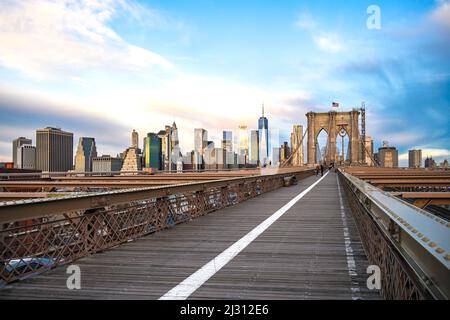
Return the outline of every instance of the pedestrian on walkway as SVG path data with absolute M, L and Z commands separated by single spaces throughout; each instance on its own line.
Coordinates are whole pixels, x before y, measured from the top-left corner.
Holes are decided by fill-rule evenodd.
M 315 169 L 316 176 L 318 176 L 320 169 L 319 165 L 317 165 Z
M 320 166 L 321 176 L 323 176 L 324 167 L 322 163 Z

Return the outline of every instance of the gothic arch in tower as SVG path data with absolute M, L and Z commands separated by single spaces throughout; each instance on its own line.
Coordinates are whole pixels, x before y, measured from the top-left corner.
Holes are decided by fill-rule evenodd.
M 317 163 L 317 137 L 322 129 L 328 133 L 327 152 L 325 159 L 325 164 L 330 164 L 336 162 L 336 139 L 340 131 L 344 129 L 348 135 L 349 139 L 349 162 L 354 164 L 360 162 L 359 155 L 360 154 L 359 149 L 360 138 L 359 129 L 359 111 L 355 110 L 345 112 L 338 112 L 334 111 L 324 112 L 310 112 L 306 114 L 308 123 L 308 138 L 307 142 L 308 158 L 308 164 L 313 165 Z

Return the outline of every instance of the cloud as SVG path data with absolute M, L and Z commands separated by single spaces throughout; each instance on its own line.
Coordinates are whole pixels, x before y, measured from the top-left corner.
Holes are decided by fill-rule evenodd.
M 424 159 L 427 157 L 440 158 L 449 157 L 450 159 L 450 150 L 446 149 L 428 148 L 423 148 L 419 146 L 411 149 L 418 149 L 422 150 L 422 159 Z M 406 152 L 399 155 L 399 160 L 408 160 L 408 152 Z
M 426 137 L 425 133 L 417 132 L 417 130 L 413 129 L 414 130 L 404 131 L 400 131 L 381 133 L 379 137 L 381 140 L 385 141 L 389 141 L 389 144 L 393 146 L 407 146 L 416 143 Z
M 329 33 L 321 33 L 323 34 L 313 36 L 314 43 L 322 50 L 327 52 L 336 53 L 344 51 L 344 47 L 342 42 L 338 36 L 337 34 Z
M 450 150 L 446 149 L 429 149 L 426 148 L 422 149 L 422 154 L 424 155 L 424 159 L 426 157 L 441 158 L 446 157 L 450 157 Z
M 343 74 L 350 76 L 360 77 L 366 84 L 372 83 L 377 86 L 383 86 L 387 90 L 391 90 L 395 89 L 398 78 L 399 70 L 402 66 L 401 60 L 389 59 L 374 59 L 354 60 L 346 63 L 336 68 Z
M 308 31 L 313 41 L 318 48 L 323 51 L 330 53 L 336 53 L 341 52 L 345 50 L 344 44 L 342 40 L 338 34 L 331 32 L 327 32 L 321 28 L 318 21 L 309 11 L 303 11 L 298 14 L 297 18 L 294 23 L 296 28 Z
M 120 10 L 127 10 L 131 6 L 124 0 L 81 0 L 71 1 L 31 0 L 29 1 L 9 1 L 2 3 L 0 13 L 0 65 L 21 71 L 28 76 L 39 79 L 58 78 L 64 77 L 69 78 L 78 77 L 82 72 L 94 67 L 120 69 L 137 71 L 143 68 L 157 67 L 168 69 L 174 67 L 168 60 L 154 52 L 129 44 L 116 33 L 108 24 Z M 151 17 L 157 16 L 155 11 Z
M 431 16 L 432 21 L 441 26 L 449 30 L 450 28 L 450 1 L 446 0 L 442 1 L 443 0 L 439 1 L 438 0 L 439 5 L 436 9 L 432 11 Z
M 149 6 L 136 2 L 128 0 L 116 0 L 120 1 L 120 5 L 124 10 L 127 16 L 129 16 L 136 21 L 142 26 L 160 29 L 180 30 L 186 28 L 186 26 L 182 21 L 175 20 L 168 15 L 161 11 L 149 7 Z
M 318 25 L 318 23 L 314 17 L 308 12 L 301 12 L 298 16 L 296 21 L 295 22 L 295 26 L 300 29 L 311 30 L 311 29 L 315 29 Z
M 7 86 L 0 87 L 0 112 L 8 115 L 0 120 L 1 127 L 0 140 L 10 141 L 18 136 L 26 134 L 32 136 L 37 127 L 58 126 L 75 133 L 75 137 L 82 136 L 92 136 L 96 138 L 99 153 L 116 154 L 129 146 L 129 133 L 133 128 L 138 131 L 141 138 L 149 132 L 157 132 L 175 120 L 179 129 L 180 142 L 183 154 L 193 148 L 193 128 L 202 127 L 207 129 L 211 136 L 220 144 L 221 131 L 227 129 L 237 129 L 238 125 L 246 125 L 251 129 L 257 129 L 257 121 L 261 114 L 261 103 L 265 102 L 265 111 L 272 129 L 279 128 L 281 137 L 288 136 L 292 124 L 304 123 L 308 104 L 311 98 L 310 93 L 300 90 L 282 90 L 262 88 L 220 77 L 180 74 L 148 88 L 131 88 L 126 86 L 112 87 L 103 92 L 96 91 L 79 97 L 75 94 L 68 94 L 20 89 Z
M 448 149 L 434 148 L 429 148 L 418 146 L 410 149 L 418 149 L 422 150 L 422 166 L 424 166 L 424 162 L 427 157 L 432 157 L 435 161 L 437 165 L 441 165 L 440 164 L 444 159 L 450 160 L 450 150 Z M 408 152 L 404 152 L 404 153 L 399 154 L 399 165 L 404 167 L 408 166 L 409 153 Z
M 267 62 L 263 77 L 258 78 L 256 85 L 245 82 L 245 77 L 253 79 L 246 65 L 232 65 L 228 51 L 220 52 L 217 60 L 223 60 L 240 70 L 229 68 L 225 73 L 239 73 L 237 78 L 211 74 L 220 68 L 210 66 L 201 52 L 202 46 L 180 51 L 170 57 L 189 55 L 191 49 L 195 50 L 195 63 L 188 63 L 186 69 L 206 70 L 209 74 L 187 74 L 180 68 L 161 75 L 149 71 L 171 68 L 171 63 L 157 53 L 127 42 L 124 35 L 111 26 L 119 19 L 132 19 L 134 24 L 120 30 L 134 30 L 133 39 L 149 35 L 138 27 L 164 28 L 181 27 L 160 12 L 139 3 L 121 0 L 32 1 L 2 2 L 0 10 L 0 64 L 19 70 L 33 77 L 57 79 L 60 83 L 55 86 L 48 82 L 18 81 L 13 75 L 10 87 L 19 88 L 7 103 L 18 108 L 6 110 L 26 118 L 30 126 L 34 128 L 37 121 L 46 125 L 70 125 L 82 134 L 93 135 L 109 144 L 108 136 L 115 140 L 119 152 L 129 144 L 129 132 L 134 128 L 142 135 L 150 131 L 157 131 L 176 120 L 179 127 L 183 152 L 188 151 L 192 142 L 193 128 L 202 126 L 211 132 L 235 128 L 242 123 L 255 128 L 263 100 L 271 128 L 278 127 L 290 132 L 292 123 L 304 123 L 307 110 L 326 111 L 334 99 L 349 108 L 364 100 L 368 102 L 368 132 L 377 142 L 385 138 L 402 149 L 432 141 L 428 148 L 448 148 L 448 120 L 442 116 L 448 109 L 448 56 L 440 60 L 435 55 L 445 56 L 446 52 L 430 46 L 430 39 L 434 34 L 424 31 L 421 37 L 393 37 L 388 33 L 383 33 L 381 37 L 358 38 L 358 34 L 335 33 L 339 28 L 321 30 L 317 19 L 306 12 L 300 13 L 294 23 L 299 29 L 308 30 L 300 35 L 312 41 L 299 51 L 289 47 L 295 57 L 288 68 L 274 68 L 273 61 L 284 60 L 284 56 Z M 108 72 L 96 72 L 97 68 L 131 70 L 114 77 Z M 11 123 L 17 124 L 16 137 L 24 128 L 17 115 Z M 20 96 L 25 96 L 36 104 L 17 105 Z M 436 24 L 442 15 L 442 4 L 434 11 Z M 347 52 L 334 57 L 321 53 L 317 48 L 327 53 Z M 408 21 L 404 28 L 422 28 Z M 86 131 L 88 125 L 94 127 L 98 121 L 97 131 Z M 216 45 L 201 36 L 206 40 L 202 45 L 208 47 Z M 214 41 L 228 41 L 214 36 Z M 24 90 L 33 86 L 36 91 Z M 94 69 L 92 74 L 83 73 Z M 350 47 L 359 48 L 351 52 Z M 93 121 L 82 121 L 91 117 Z
M 133 127 L 124 125 L 104 115 L 91 112 L 89 108 L 76 104 L 65 98 L 58 99 L 26 90 L 5 90 L 0 87 L 0 113 L 3 115 L 0 118 L 0 155 L 2 159 L 7 160 L 11 158 L 11 141 L 19 136 L 23 136 L 32 139 L 35 144 L 35 135 L 36 129 L 49 126 L 60 127 L 64 130 L 69 131 L 74 133 L 74 147 L 76 148 L 79 136 L 92 136 L 96 138 L 99 153 L 115 154 L 123 151 L 130 143 L 130 133 Z
M 12 160 L 12 144 L 11 142 L 1 141 L 0 139 L 0 162 L 11 162 Z

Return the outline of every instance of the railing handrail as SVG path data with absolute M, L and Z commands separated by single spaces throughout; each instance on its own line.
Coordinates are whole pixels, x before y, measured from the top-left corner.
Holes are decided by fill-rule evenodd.
M 340 170 L 341 175 L 349 182 L 359 201 L 366 209 L 380 229 L 396 248 L 398 252 L 417 274 L 419 279 L 430 291 L 436 298 L 450 299 L 450 223 L 422 209 L 416 207 L 346 172 Z
M 224 178 L 207 181 L 183 183 L 173 185 L 122 189 L 114 191 L 106 191 L 80 195 L 72 195 L 57 197 L 17 200 L 4 202 L 0 202 L 0 223 L 5 223 L 38 217 L 42 217 L 63 212 L 104 207 L 111 205 L 152 198 L 156 198 L 187 191 L 196 191 L 214 187 L 223 187 L 238 183 L 243 183 L 265 178 L 290 176 L 307 172 L 312 171 L 312 169 L 303 170 L 281 173 L 275 173 L 256 175 L 246 177 Z
M 197 170 L 193 169 L 183 170 L 157 170 L 153 172 L 142 170 L 116 171 L 88 171 L 84 172 L 70 171 L 53 171 L 55 172 L 48 171 L 22 172 L 0 173 L 0 177 L 16 177 L 39 176 L 75 176 L 80 175 L 95 176 L 99 176 L 108 174 L 112 174 L 120 176 L 122 174 L 136 174 L 147 175 L 162 174 L 197 173 L 218 173 L 222 172 L 227 173 L 231 172 L 254 171 L 258 171 L 262 168 L 252 167 L 244 168 L 234 168 L 230 169 L 226 168 L 220 169 L 205 169 Z
M 272 172 L 261 175 L 181 184 L 176 185 L 104 192 L 86 195 L 48 199 L 14 201 L 0 206 L 0 243 L 2 247 L 0 259 L 0 285 L 7 283 L 64 265 L 81 258 L 164 229 L 186 222 L 209 213 L 247 200 L 278 188 L 289 185 L 288 177 L 305 178 L 314 174 L 312 170 L 299 169 L 276 173 Z M 44 258 L 52 263 L 43 266 L 39 264 L 35 265 L 28 262 L 33 258 Z M 19 261 L 28 267 L 16 268 L 10 265 L 12 261 Z

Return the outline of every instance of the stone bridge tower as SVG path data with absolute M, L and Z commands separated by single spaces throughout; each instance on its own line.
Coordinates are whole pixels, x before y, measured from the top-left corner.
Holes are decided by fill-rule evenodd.
M 360 162 L 359 155 L 360 134 L 359 133 L 359 111 L 355 109 L 347 112 L 338 112 L 334 111 L 324 112 L 310 112 L 306 114 L 308 125 L 308 135 L 307 146 L 308 164 L 312 165 L 316 164 L 317 154 L 316 154 L 318 134 L 324 129 L 328 135 L 327 152 L 325 162 L 328 164 L 336 162 L 336 141 L 339 134 L 343 135 L 347 134 L 349 139 L 349 151 L 350 163 L 354 164 Z

